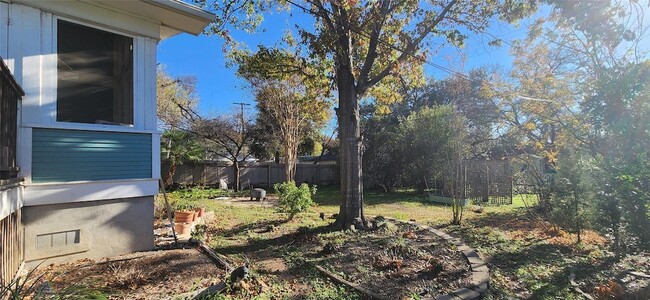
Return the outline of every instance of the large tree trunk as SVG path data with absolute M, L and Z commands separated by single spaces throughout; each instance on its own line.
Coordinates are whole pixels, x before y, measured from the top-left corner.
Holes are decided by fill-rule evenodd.
M 337 82 L 339 98 L 339 107 L 337 112 L 339 127 L 340 151 L 340 168 L 341 202 L 339 215 L 334 225 L 339 228 L 346 229 L 352 226 L 361 229 L 366 227 L 366 222 L 363 210 L 362 161 L 362 144 L 360 127 L 359 104 L 353 75 L 349 65 L 339 65 L 337 68 Z
M 298 147 L 297 140 L 293 137 L 285 137 L 285 150 L 284 148 L 285 154 L 285 175 L 286 181 L 295 181 L 296 170 L 297 158 Z

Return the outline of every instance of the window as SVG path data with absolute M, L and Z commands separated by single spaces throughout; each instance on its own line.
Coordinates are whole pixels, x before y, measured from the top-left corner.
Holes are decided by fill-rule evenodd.
M 57 35 L 58 72 L 57 107 L 57 121 L 64 122 L 133 125 L 133 38 L 123 36 L 60 20 L 58 20 Z

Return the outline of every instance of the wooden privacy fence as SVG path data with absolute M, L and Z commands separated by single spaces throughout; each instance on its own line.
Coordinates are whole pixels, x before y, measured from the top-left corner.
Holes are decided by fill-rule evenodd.
M 22 232 L 21 215 L 21 211 L 20 209 L 6 217 L 0 221 L 0 285 L 5 285 L 13 280 L 23 260 L 23 241 L 21 237 Z
M 218 185 L 221 179 L 226 180 L 231 187 L 235 180 L 234 167 L 230 164 L 218 162 L 200 162 L 198 163 L 191 163 L 177 166 L 176 171 L 173 178 L 175 183 L 207 185 Z M 249 183 L 254 187 L 262 187 L 271 188 L 273 184 L 285 181 L 284 164 L 271 162 L 265 162 L 261 163 L 248 163 L 240 165 L 240 180 L 242 188 L 247 188 Z M 302 164 L 297 164 L 295 180 L 298 183 L 309 183 L 323 186 L 339 184 L 339 168 L 337 164 Z M 163 162 L 161 168 L 161 174 L 162 178 L 166 178 L 169 168 L 169 162 Z

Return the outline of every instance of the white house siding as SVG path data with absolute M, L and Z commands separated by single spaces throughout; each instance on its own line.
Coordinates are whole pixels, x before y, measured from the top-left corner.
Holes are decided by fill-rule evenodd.
M 56 12 L 55 14 L 30 6 L 33 2 L 26 1 L 27 5 L 0 3 L 0 13 L 7 21 L 0 29 L 0 38 L 7 43 L 1 43 L 0 52 L 18 81 L 26 92 L 20 111 L 21 117 L 18 135 L 18 162 L 21 169 L 20 176 L 24 178 L 28 189 L 32 182 L 32 137 L 34 128 L 136 133 L 143 133 L 151 135 L 152 152 L 151 159 L 151 172 L 148 190 L 156 189 L 160 171 L 159 157 L 160 134 L 156 128 L 156 53 L 157 37 L 161 33 L 158 24 L 119 13 L 86 3 L 78 2 L 37 2 L 38 5 Z M 107 31 L 129 36 L 134 39 L 133 51 L 134 57 L 134 123 L 132 127 L 60 122 L 56 122 L 56 87 L 57 83 L 56 70 L 57 66 L 56 51 L 56 26 L 58 18 Z M 32 205 L 30 198 L 26 197 L 25 205 Z M 93 199 L 98 200 L 113 199 L 109 197 Z M 134 193 L 133 197 L 143 196 Z
M 19 176 L 24 178 L 24 201 L 18 197 L 10 199 L 4 195 L 10 192 L 0 192 L 1 217 L 9 214 L 24 203 L 23 213 L 25 261 L 35 263 L 43 260 L 54 262 L 85 257 L 99 258 L 132 251 L 151 249 L 153 245 L 153 199 L 158 190 L 158 179 L 160 175 L 160 135 L 156 127 L 156 47 L 160 34 L 160 24 L 126 13 L 122 13 L 86 2 L 74 1 L 14 1 L 8 3 L 0 1 L 0 53 L 25 92 L 19 111 L 18 142 L 17 158 L 20 169 Z M 134 108 L 133 127 L 62 122 L 56 121 L 57 77 L 57 19 L 64 20 L 127 36 L 133 37 L 134 85 L 133 102 Z M 51 130 L 143 134 L 151 136 L 150 174 L 144 178 L 121 180 L 81 180 L 70 182 L 32 182 L 33 160 L 32 146 L 34 130 Z

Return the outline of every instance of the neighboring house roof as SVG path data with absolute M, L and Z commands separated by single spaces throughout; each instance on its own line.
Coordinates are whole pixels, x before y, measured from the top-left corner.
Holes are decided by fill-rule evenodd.
M 73 0 L 50 0 L 46 1 L 40 0 L 13 0 L 13 2 L 21 3 L 65 15 L 72 15 L 71 11 L 65 8 L 76 2 L 80 5 L 90 5 L 104 8 L 117 13 L 128 15 L 150 22 L 160 24 L 160 32 L 157 38 L 164 39 L 175 35 L 184 32 L 196 35 L 200 34 L 207 25 L 216 19 L 214 14 L 179 0 Z M 68 5 L 60 6 L 56 3 L 66 4 Z

